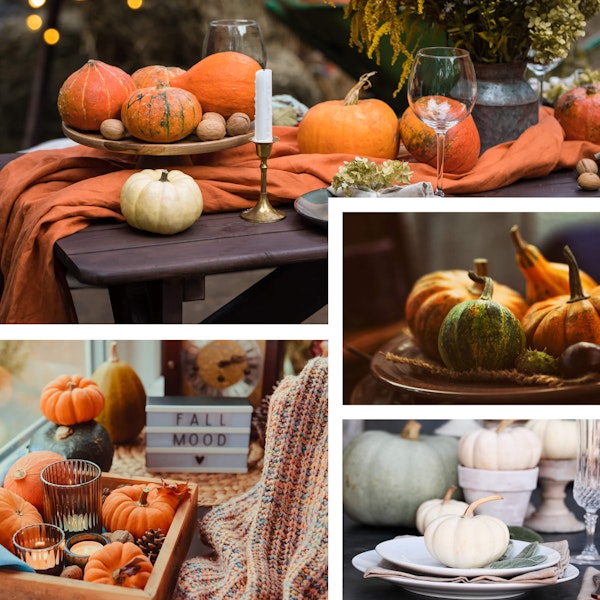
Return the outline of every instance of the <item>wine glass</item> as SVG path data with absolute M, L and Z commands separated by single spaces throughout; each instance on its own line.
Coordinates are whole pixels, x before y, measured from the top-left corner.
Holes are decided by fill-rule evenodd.
M 218 52 L 233 51 L 248 55 L 256 60 L 264 70 L 267 61 L 266 52 L 262 31 L 257 21 L 248 19 L 228 19 L 224 20 L 214 20 L 210 21 L 207 33 L 203 41 L 202 58 Z
M 600 555 L 594 541 L 597 518 L 597 512 L 600 507 L 600 420 L 578 420 L 578 449 L 576 475 L 574 480 L 573 493 L 575 502 L 585 510 L 584 520 L 586 529 L 586 539 L 585 546 L 580 554 L 572 558 L 572 562 L 583 564 L 600 564 Z
M 432 47 L 419 50 L 414 60 L 409 77 L 407 91 L 409 104 L 419 119 L 435 130 L 437 142 L 436 196 L 444 196 L 443 186 L 445 138 L 449 129 L 466 118 L 470 114 L 476 99 L 476 76 L 469 52 L 463 49 L 447 47 Z
M 558 66 L 563 62 L 564 58 L 556 58 L 546 63 L 536 62 L 534 58 L 535 54 L 533 50 L 528 51 L 528 60 L 527 67 L 535 76 L 538 82 L 538 97 L 540 105 L 543 104 L 543 85 L 546 74 L 547 74 Z

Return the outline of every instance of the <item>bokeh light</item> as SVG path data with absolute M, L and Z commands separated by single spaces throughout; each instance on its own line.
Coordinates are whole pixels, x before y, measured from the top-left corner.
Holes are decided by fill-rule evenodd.
M 33 14 L 28 16 L 26 20 L 26 24 L 29 29 L 33 31 L 38 31 L 42 26 L 43 22 L 41 17 L 37 14 Z
M 142 4 L 143 4 L 143 0 L 127 0 L 127 4 L 130 9 L 136 10 L 140 8 L 141 8 Z
M 46 44 L 51 45 L 55 45 L 60 40 L 60 35 L 57 29 L 53 28 L 49 28 L 44 31 L 43 37 Z
M 47 0 L 28 0 L 29 6 L 35 9 L 39 8 L 45 5 L 46 1 Z

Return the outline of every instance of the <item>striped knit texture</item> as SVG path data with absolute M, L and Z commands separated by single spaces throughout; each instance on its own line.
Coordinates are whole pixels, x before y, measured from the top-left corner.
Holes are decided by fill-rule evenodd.
M 328 497 L 327 482 L 328 472 L 327 422 L 328 418 L 328 360 L 320 357 L 310 360 L 298 376 L 286 376 L 272 393 L 266 432 L 264 465 L 260 481 L 245 494 L 210 510 L 201 523 L 200 530 L 205 542 L 215 550 L 213 556 L 189 559 L 182 566 L 173 598 L 177 600 L 214 600 L 225 599 L 262 600 L 314 600 L 327 599 Z

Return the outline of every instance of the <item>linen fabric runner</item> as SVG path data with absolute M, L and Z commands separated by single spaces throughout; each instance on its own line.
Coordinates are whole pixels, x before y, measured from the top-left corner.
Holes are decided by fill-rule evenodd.
M 83 229 L 96 220 L 106 218 L 123 221 L 119 200 L 122 184 L 136 171 L 134 164 L 136 157 L 76 145 L 60 150 L 40 150 L 25 154 L 7 164 L 0 172 L 0 323 L 76 323 L 77 317 L 62 268 L 55 268 L 53 246 L 57 240 Z M 587 142 L 565 141 L 563 130 L 549 108 L 541 108 L 539 123 L 523 133 L 518 140 L 493 147 L 484 153 L 473 170 L 463 175 L 446 174 L 444 178 L 446 195 L 477 193 L 500 188 L 523 178 L 542 177 L 557 169 L 573 168 L 581 156 L 592 156 L 600 147 Z M 196 179 L 203 195 L 205 213 L 241 210 L 252 206 L 257 200 L 260 189 L 260 164 L 253 142 L 242 146 L 209 154 L 194 155 L 194 166 L 177 167 Z M 339 167 L 356 157 L 346 154 L 299 154 L 296 127 L 274 127 L 274 135 L 280 138 L 274 145 L 268 165 L 268 193 L 273 204 L 292 201 L 305 193 L 329 186 Z M 435 168 L 412 161 L 412 183 L 424 182 L 435 183 Z M 390 198 L 390 210 L 402 210 L 403 204 Z

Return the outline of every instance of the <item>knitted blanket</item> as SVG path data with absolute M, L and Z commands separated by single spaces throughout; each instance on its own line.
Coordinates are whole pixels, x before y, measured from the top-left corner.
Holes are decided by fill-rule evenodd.
M 294 600 L 327 599 L 328 497 L 327 483 L 328 469 L 327 422 L 328 416 L 328 362 L 325 357 L 310 360 L 298 376 L 284 378 L 271 397 L 265 444 L 264 466 L 260 481 L 245 494 L 210 510 L 199 526 L 204 541 L 215 550 L 211 556 L 188 559 L 182 566 L 174 595 L 175 600 L 217 600 L 227 598 L 249 600 Z

